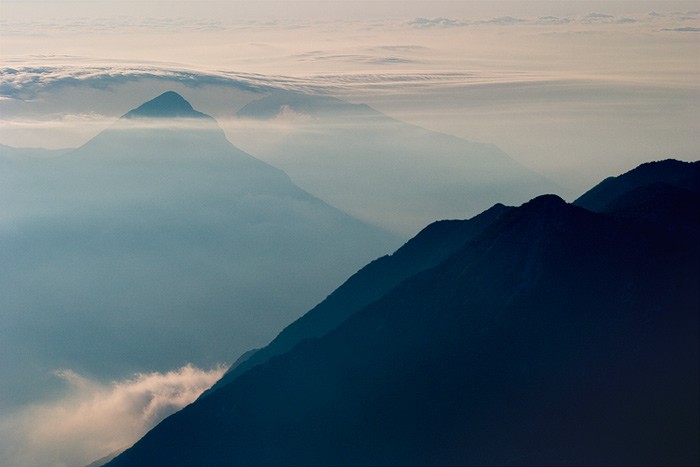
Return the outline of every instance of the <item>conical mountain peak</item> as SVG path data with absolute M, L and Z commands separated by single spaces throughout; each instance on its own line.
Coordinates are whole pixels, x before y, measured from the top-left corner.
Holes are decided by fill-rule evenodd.
M 123 116 L 123 118 L 212 118 L 207 115 L 197 111 L 180 95 L 173 91 L 168 91 L 132 110 Z

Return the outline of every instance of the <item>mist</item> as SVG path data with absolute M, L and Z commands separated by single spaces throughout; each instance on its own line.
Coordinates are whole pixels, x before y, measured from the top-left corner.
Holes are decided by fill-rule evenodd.
M 694 161 L 699 143 L 697 102 L 700 53 L 697 37 L 700 21 L 696 2 L 401 2 L 401 9 L 393 2 L 241 2 L 231 8 L 219 3 L 178 4 L 178 10 L 163 10 L 161 2 L 145 3 L 141 14 L 133 14 L 125 2 L 95 2 L 58 6 L 61 2 L 48 2 L 42 9 L 11 2 L 3 3 L 3 65 L 0 83 L 3 111 L 0 121 L 0 143 L 12 146 L 61 148 L 80 146 L 100 130 L 105 118 L 118 116 L 168 88 L 186 94 L 194 106 L 218 119 L 230 136 L 228 122 L 240 108 L 272 91 L 282 89 L 337 97 L 356 104 L 363 103 L 399 120 L 472 141 L 495 144 L 518 162 L 579 195 L 599 179 L 647 161 L 671 157 Z M 91 53 L 90 46 L 99 47 L 100 54 Z
M 189 364 L 176 370 L 160 373 L 137 374 L 130 378 L 105 384 L 88 378 L 69 370 L 54 371 L 52 377 L 63 382 L 65 388 L 62 395 L 49 401 L 29 405 L 13 413 L 5 414 L 0 422 L 0 457 L 5 465 L 40 465 L 50 467 L 72 467 L 86 465 L 113 452 L 127 448 L 163 419 L 193 401 L 206 389 L 221 377 L 226 368 L 220 367 L 205 371 Z
M 499 202 L 513 204 L 545 192 L 567 195 L 564 188 L 536 173 L 529 171 L 493 145 L 466 141 L 450 135 L 434 132 L 393 119 L 365 105 L 352 104 L 326 96 L 310 96 L 286 91 L 275 93 L 247 104 L 237 114 L 238 120 L 227 120 L 227 134 L 243 148 L 282 169 L 300 186 L 354 216 L 410 238 L 428 224 L 439 219 L 470 218 Z
M 295 186 L 283 172 L 231 146 L 214 120 L 160 119 L 121 119 L 81 148 L 54 157 L 0 156 L 0 210 L 3 219 L 0 234 L 0 298 L 3 320 L 0 361 L 3 372 L 17 376 L 2 379 L 0 407 L 8 409 L 48 397 L 58 388 L 46 375 L 60 367 L 104 381 L 137 372 L 164 371 L 190 362 L 200 367 L 233 361 L 240 353 L 267 343 L 284 327 L 329 294 L 342 281 L 372 259 L 390 253 L 402 243 L 402 238 L 353 218 Z
M 570 201 L 605 178 L 657 159 L 698 160 L 700 83 L 700 13 L 694 1 L 525 1 L 238 1 L 234 2 L 2 1 L 0 10 L 0 405 L 3 447 L 0 463 L 14 465 L 87 463 L 134 440 L 103 426 L 98 406 L 113 407 L 127 389 L 161 378 L 179 379 L 184 397 L 162 405 L 174 410 L 216 377 L 218 369 L 251 348 L 263 346 L 292 321 L 313 307 L 368 261 L 390 253 L 434 219 L 469 218 L 496 203 L 518 205 L 542 193 L 555 193 Z M 149 119 L 126 123 L 120 117 L 166 91 L 174 91 L 217 122 Z M 110 409 L 126 432 L 141 433 L 160 416 L 141 417 L 142 404 L 135 409 Z M 55 420 L 93 411 L 58 439 L 43 431 Z M 95 424 L 94 446 L 78 435 Z M 69 457 L 74 444 L 81 457 Z

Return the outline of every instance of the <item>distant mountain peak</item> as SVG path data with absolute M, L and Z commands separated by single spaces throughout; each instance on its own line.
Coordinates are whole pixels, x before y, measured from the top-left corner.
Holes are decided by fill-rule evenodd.
M 259 120 L 269 120 L 275 118 L 286 109 L 299 114 L 317 118 L 325 116 L 359 117 L 376 116 L 383 114 L 365 104 L 353 104 L 328 95 L 307 94 L 290 91 L 277 91 L 265 97 L 250 102 L 237 112 L 237 116 Z
M 122 117 L 127 119 L 134 118 L 211 118 L 206 114 L 196 111 L 187 100 L 177 93 L 173 91 L 168 91 L 143 104 L 137 108 L 127 113 Z

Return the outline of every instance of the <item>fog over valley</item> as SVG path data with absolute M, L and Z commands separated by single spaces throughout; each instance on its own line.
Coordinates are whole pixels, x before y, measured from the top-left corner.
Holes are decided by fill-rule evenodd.
M 43 0 L 0 2 L 0 466 L 83 466 L 129 447 L 166 417 L 198 399 L 244 352 L 267 346 L 282 330 L 319 305 L 311 320 L 338 305 L 349 315 L 373 302 L 411 276 L 439 265 L 502 213 L 547 193 L 571 203 L 603 180 L 656 160 L 698 161 L 700 144 L 700 10 L 696 1 L 552 1 L 305 0 L 144 2 Z M 462 229 L 429 230 L 405 255 L 390 256 L 435 220 L 478 219 Z M 272 347 L 249 361 L 252 366 L 291 349 L 296 324 Z M 318 319 L 319 338 L 348 318 Z M 435 247 L 435 252 L 414 256 L 421 241 Z M 361 269 L 360 280 L 329 296 Z M 343 289 L 355 294 L 346 304 Z

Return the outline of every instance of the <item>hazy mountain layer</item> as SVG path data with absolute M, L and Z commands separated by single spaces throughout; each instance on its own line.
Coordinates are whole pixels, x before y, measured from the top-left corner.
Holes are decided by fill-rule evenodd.
M 351 277 L 322 302 L 282 331 L 269 345 L 252 353 L 245 353 L 212 389 L 218 389 L 249 369 L 291 349 L 304 339 L 321 337 L 337 327 L 356 312 L 380 298 L 406 279 L 420 272 L 431 268 L 439 264 L 470 240 L 479 234 L 497 218 L 512 208 L 499 204 L 470 220 L 460 220 L 438 221 L 428 226 L 401 248 L 391 255 L 382 257 L 372 262 Z
M 279 92 L 247 104 L 237 113 L 240 118 L 252 120 L 257 123 L 242 126 L 242 131 L 230 133 L 238 145 L 285 170 L 296 183 L 334 205 L 358 217 L 411 236 L 436 219 L 469 218 L 497 203 L 518 204 L 542 193 L 560 193 L 563 189 L 544 177 L 523 167 L 494 145 L 470 142 L 456 137 L 431 131 L 393 119 L 363 104 L 352 104 L 327 96 L 314 96 L 285 92 Z
M 32 157 L 55 157 L 64 154 L 72 149 L 56 149 L 34 148 L 17 148 L 1 144 L 0 145 L 0 157 L 5 158 Z
M 555 196 L 542 196 L 496 217 L 476 236 L 465 235 L 466 242 L 432 268 L 418 272 L 355 313 L 324 337 L 306 339 L 290 350 L 250 370 L 166 420 L 109 465 L 494 465 L 685 465 L 699 462 L 700 411 L 698 402 L 700 279 L 700 223 L 692 212 L 680 212 L 666 201 L 668 191 L 677 201 L 682 195 L 675 186 L 664 192 L 654 183 L 656 196 L 637 196 L 635 216 L 633 191 L 626 193 L 625 215 L 599 214 L 568 204 Z M 697 211 L 700 205 L 693 192 L 685 190 L 685 204 Z M 432 248 L 451 242 L 426 242 L 423 262 Z
M 35 400 L 51 390 L 50 371 L 67 368 L 97 377 L 116 377 L 137 370 L 168 370 L 190 362 L 208 367 L 270 340 L 276 332 L 330 292 L 336 285 L 371 259 L 392 251 L 401 243 L 396 237 L 348 216 L 294 185 L 283 172 L 230 145 L 214 119 L 198 112 L 176 93 L 167 93 L 130 112 L 80 148 L 56 157 L 25 157 L 17 154 L 0 158 L 0 318 L 3 324 L 0 352 L 1 373 L 15 375 L 1 382 L 2 407 Z

